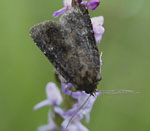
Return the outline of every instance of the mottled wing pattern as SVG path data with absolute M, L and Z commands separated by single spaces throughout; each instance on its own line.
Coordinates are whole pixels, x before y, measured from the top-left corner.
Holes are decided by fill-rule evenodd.
M 98 48 L 97 48 L 95 39 L 91 22 L 90 17 L 88 11 L 84 5 L 78 5 L 80 6 L 76 6 L 66 12 L 60 19 L 60 23 L 65 26 L 65 27 L 69 32 L 71 35 L 73 39 L 72 46 L 73 47 L 72 50 L 73 54 L 69 56 L 71 58 L 68 58 L 68 63 L 73 63 L 74 65 L 74 61 L 72 60 L 76 60 L 75 56 L 76 57 L 78 58 L 77 63 L 78 61 L 77 66 L 71 66 L 72 72 L 74 73 L 73 76 L 76 76 L 73 81 L 77 86 L 76 88 L 80 90 L 84 90 L 88 92 L 93 92 L 95 87 L 97 84 L 97 83 L 101 78 L 100 73 L 99 75 L 100 69 L 100 65 Z
M 30 33 L 32 38 L 36 44 L 46 56 L 51 62 L 59 73 L 60 73 L 63 77 L 65 73 L 65 78 L 68 78 L 67 81 L 70 81 L 71 78 L 66 70 L 66 61 L 67 63 L 66 57 L 68 53 L 69 51 L 70 53 L 70 48 L 69 44 L 66 43 L 67 39 L 70 38 L 70 34 L 65 30 L 63 26 L 59 23 L 51 21 L 45 21 L 45 22 L 38 24 L 31 28 Z
M 59 23 L 51 21 L 47 21 L 40 24 L 36 25 L 31 29 L 30 34 L 34 41 L 37 45 L 52 63 L 56 69 L 56 70 L 67 82 L 71 82 L 76 88 L 78 90 L 83 90 L 87 92 L 88 93 L 93 94 L 95 91 L 97 84 L 100 79 L 101 78 L 99 73 L 100 69 L 99 55 L 95 40 L 94 35 L 92 28 L 91 22 L 88 11 L 84 5 L 77 5 L 66 12 L 61 18 Z

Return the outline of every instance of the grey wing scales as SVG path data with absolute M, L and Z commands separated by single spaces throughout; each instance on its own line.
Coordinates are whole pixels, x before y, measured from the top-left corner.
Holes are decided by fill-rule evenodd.
M 74 7 L 73 7 L 64 13 L 60 19 L 60 23 L 55 22 L 51 21 L 47 21 L 40 24 L 36 25 L 31 29 L 30 34 L 34 41 L 37 45 L 52 63 L 54 66 L 56 70 L 66 81 L 71 83 L 75 86 L 77 90 L 83 90 L 87 92 L 88 93 L 92 94 L 94 93 L 97 86 L 98 82 L 100 79 L 100 73 L 99 75 L 100 69 L 99 54 L 98 49 L 96 45 L 95 39 L 92 27 L 91 21 L 89 16 L 88 11 L 84 5 L 78 5 Z
M 67 60 L 65 58 L 67 55 L 70 49 L 70 48 L 69 44 L 66 43 L 66 39 L 70 38 L 70 36 L 68 32 L 66 31 L 62 25 L 56 22 L 50 21 L 45 21 L 45 22 L 38 24 L 31 28 L 30 33 L 33 40 L 36 44 L 46 56 L 51 62 L 54 66 L 57 72 L 59 72 L 67 81 L 71 81 L 69 80 L 70 78 L 68 73 L 66 70 L 66 64 Z M 69 77 L 66 77 L 67 76 Z
M 74 7 L 69 10 L 61 17 L 60 22 L 63 25 L 67 28 L 71 35 L 74 41 L 72 42 L 72 46 L 74 50 L 74 54 L 79 58 L 78 61 L 78 65 L 77 67 L 73 66 L 72 67 L 74 75 L 75 76 L 73 82 L 77 85 L 77 89 L 80 90 L 84 90 L 87 92 L 94 92 L 95 89 L 98 82 L 101 78 L 100 73 L 100 62 L 99 60 L 100 58 L 94 35 L 90 18 L 88 11 L 84 5 L 80 5 Z M 68 59 L 69 62 L 67 63 L 71 63 L 72 59 Z

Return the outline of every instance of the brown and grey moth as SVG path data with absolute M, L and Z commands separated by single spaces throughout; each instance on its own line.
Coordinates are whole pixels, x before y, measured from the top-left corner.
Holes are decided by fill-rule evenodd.
M 87 9 L 85 5 L 77 4 L 78 3 L 74 4 L 72 8 L 67 10 L 61 17 L 59 22 L 50 21 L 50 20 L 38 24 L 31 28 L 30 33 L 33 40 L 53 65 L 54 65 L 55 69 L 60 76 L 64 79 L 66 83 L 72 83 L 76 90 L 84 91 L 92 95 L 96 90 L 98 82 L 101 80 L 100 71 L 100 58 L 94 35 L 90 17 Z

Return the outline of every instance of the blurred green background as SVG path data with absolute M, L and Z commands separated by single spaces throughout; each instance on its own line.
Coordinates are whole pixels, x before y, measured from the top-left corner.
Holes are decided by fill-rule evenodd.
M 103 15 L 105 18 L 104 26 L 106 30 L 100 45 L 98 45 L 100 50 L 103 51 L 103 62 L 102 73 L 103 79 L 100 83 L 98 89 L 106 90 L 121 89 L 128 89 L 137 91 L 142 93 L 136 94 L 106 95 L 100 96 L 97 100 L 91 113 L 91 121 L 87 126 L 90 131 L 146 131 L 150 130 L 150 70 L 150 7 L 149 9 L 150 1 L 148 0 L 126 0 L 122 1 L 120 0 L 101 0 L 101 5 L 94 11 L 90 11 L 91 17 L 96 16 Z M 31 26 L 38 23 L 49 19 L 57 21 L 58 19 L 52 18 L 52 13 L 62 7 L 62 1 L 58 0 L 54 1 L 50 0 L 1 0 L 0 3 L 0 131 L 35 131 L 39 125 L 47 124 L 47 118 L 48 106 L 37 111 L 33 111 L 33 106 L 42 100 L 46 98 L 45 93 L 45 85 L 50 81 L 55 81 L 53 73 L 53 68 L 51 64 L 33 42 L 29 35 L 29 30 Z

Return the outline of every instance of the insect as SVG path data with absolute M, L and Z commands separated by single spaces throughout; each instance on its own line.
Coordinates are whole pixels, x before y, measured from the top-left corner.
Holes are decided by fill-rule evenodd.
M 49 60 L 54 66 L 57 72 L 64 82 L 68 83 L 72 83 L 76 90 L 84 91 L 89 94 L 93 95 L 96 90 L 98 82 L 101 80 L 100 69 L 100 58 L 98 48 L 97 48 L 95 39 L 91 22 L 90 17 L 85 5 L 82 5 L 74 2 L 71 9 L 67 10 L 61 17 L 59 22 L 50 21 L 50 20 L 38 24 L 31 28 L 30 33 L 33 40 Z

